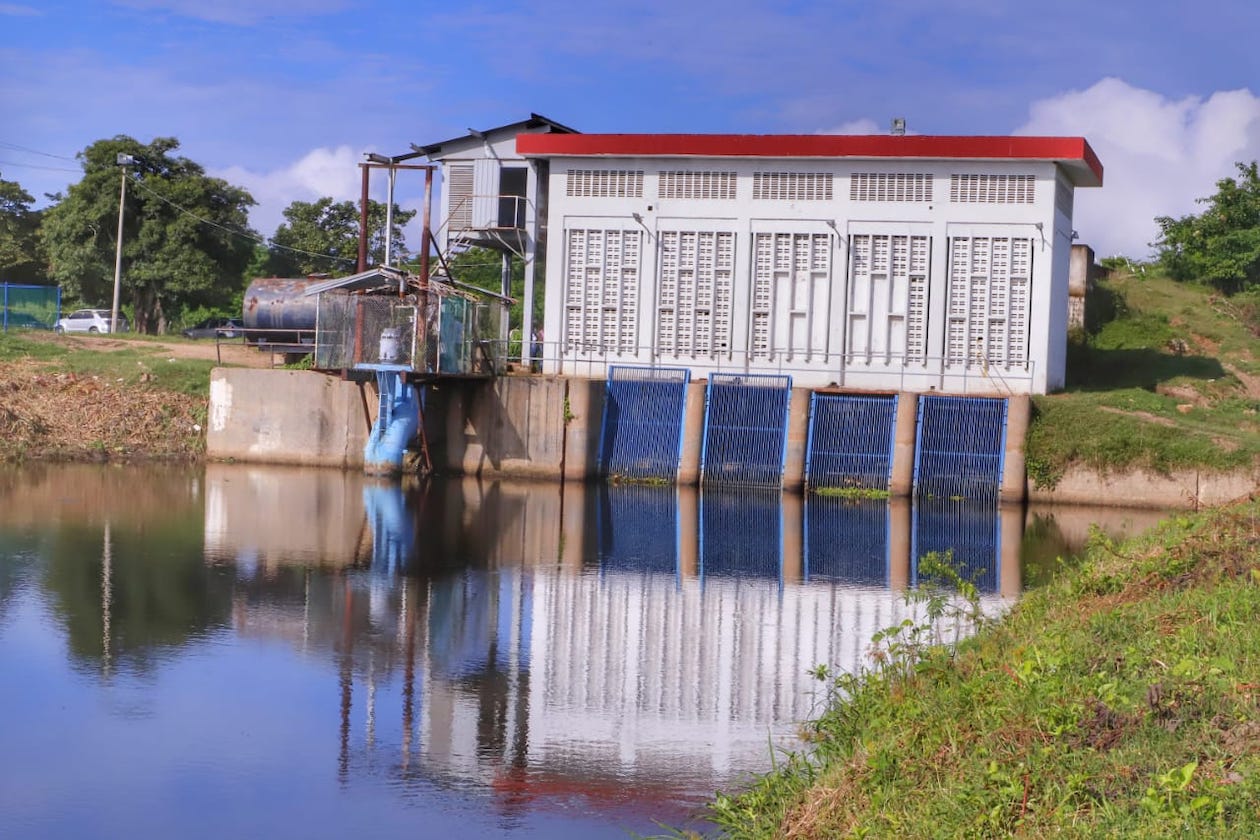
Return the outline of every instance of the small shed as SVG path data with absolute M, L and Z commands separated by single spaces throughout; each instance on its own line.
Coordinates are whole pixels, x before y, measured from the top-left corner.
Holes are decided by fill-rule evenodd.
M 309 287 L 304 294 L 317 297 L 314 367 L 323 370 L 375 369 L 384 364 L 402 370 L 417 379 L 441 376 L 489 376 L 501 368 L 500 345 L 496 340 L 503 309 L 437 275 L 423 283 L 418 276 L 396 268 L 380 266 L 355 275 L 327 280 Z

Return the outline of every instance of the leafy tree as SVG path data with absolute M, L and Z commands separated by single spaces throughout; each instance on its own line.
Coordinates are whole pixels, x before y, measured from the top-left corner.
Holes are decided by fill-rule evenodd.
M 54 277 L 72 297 L 87 303 L 106 305 L 112 298 L 120 171 L 115 161 L 120 153 L 132 155 L 137 163 L 129 167 L 123 239 L 122 290 L 133 311 L 133 322 L 139 331 L 163 333 L 182 310 L 196 306 L 224 306 L 243 285 L 244 271 L 254 253 L 246 210 L 255 203 L 247 191 L 206 175 L 201 165 L 173 153 L 180 147 L 176 138 L 157 138 L 147 145 L 121 135 L 95 142 L 78 155 L 84 169 L 84 176 L 45 213 L 43 233 Z
M 0 280 L 15 283 L 43 282 L 46 261 L 39 233 L 41 213 L 31 208 L 34 198 L 16 182 L 0 179 Z
M 501 288 L 501 255 L 491 249 L 473 247 L 448 259 L 451 272 L 455 280 L 497 293 Z M 512 330 L 522 330 L 525 283 L 525 265 L 521 259 L 513 256 L 511 268 L 512 274 L 510 295 L 514 300 L 509 309 L 509 322 Z M 534 329 L 540 327 L 543 319 L 544 285 L 543 280 L 545 273 L 540 257 L 534 303 Z M 441 264 L 432 259 L 430 264 L 436 268 Z
M 272 244 L 284 248 L 272 248 L 268 264 L 269 271 L 273 276 L 294 277 L 318 273 L 345 274 L 353 272 L 357 265 L 360 221 L 360 208 L 352 201 L 335 202 L 331 197 L 323 197 L 314 202 L 293 201 L 283 212 L 286 222 L 281 224 L 272 238 Z M 385 255 L 386 204 L 370 200 L 368 216 L 368 262 L 372 265 L 383 264 Z M 403 210 L 395 204 L 392 219 L 391 259 L 396 265 L 408 259 L 402 228 L 417 214 L 415 210 Z
M 1237 163 L 1238 177 L 1218 180 L 1216 195 L 1198 200 L 1208 207 L 1203 213 L 1179 218 L 1157 217 L 1162 236 L 1156 244 L 1160 261 L 1174 279 L 1205 281 L 1228 294 L 1260 284 L 1260 173 L 1255 160 L 1249 164 Z

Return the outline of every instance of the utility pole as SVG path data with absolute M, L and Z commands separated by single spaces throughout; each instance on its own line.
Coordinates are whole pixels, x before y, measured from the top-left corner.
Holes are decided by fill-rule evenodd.
M 135 163 L 135 157 L 124 153 L 117 153 L 116 164 L 121 167 L 119 210 L 116 246 L 116 255 L 110 327 L 110 334 L 116 334 L 118 330 L 118 320 L 120 300 L 120 290 L 125 202 L 127 171 L 126 167 Z

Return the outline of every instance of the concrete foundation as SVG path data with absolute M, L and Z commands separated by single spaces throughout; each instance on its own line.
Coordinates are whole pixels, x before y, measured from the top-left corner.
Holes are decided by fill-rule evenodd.
M 234 368 L 215 368 L 211 374 L 206 450 L 208 459 L 260 463 L 312 465 L 362 469 L 365 444 L 378 408 L 374 386 L 345 381 L 310 371 Z
M 603 381 L 522 375 L 494 380 L 451 381 L 425 389 L 425 427 L 434 467 L 442 472 L 484 477 L 521 477 L 583 481 L 596 477 L 605 392 Z M 212 371 L 206 447 L 209 460 L 328 466 L 362 470 L 364 446 L 378 406 L 374 385 L 343 381 L 315 372 L 266 369 L 222 368 Z M 1139 471 L 1103 475 L 1084 468 L 1071 468 L 1052 489 L 1029 485 L 1025 478 L 1024 444 L 1031 411 L 1027 397 L 1012 397 L 1009 403 L 1007 441 L 1000 499 L 1006 504 L 1025 501 L 1155 508 L 1196 508 L 1220 505 L 1255 492 L 1260 485 L 1260 472 L 1251 469 L 1226 473 L 1184 470 L 1165 475 Z M 890 490 L 894 498 L 911 495 L 918 396 L 902 393 L 898 403 Z M 692 486 L 699 484 L 704 412 L 705 382 L 688 384 L 684 413 L 679 485 Z M 794 389 L 790 405 L 784 488 L 796 492 L 804 486 L 804 452 L 808 426 L 809 389 Z

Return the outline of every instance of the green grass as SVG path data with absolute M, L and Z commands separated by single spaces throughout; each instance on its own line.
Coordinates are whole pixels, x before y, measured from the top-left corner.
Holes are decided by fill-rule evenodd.
M 152 387 L 203 398 L 208 393 L 210 373 L 217 364 L 207 360 L 173 359 L 158 346 L 147 347 L 145 340 L 135 341 L 128 335 L 129 347 L 120 350 L 104 351 L 94 349 L 89 345 L 81 347 L 62 342 L 37 339 L 15 332 L 0 335 L 0 361 L 33 360 L 48 366 L 50 371 L 71 373 L 83 376 L 95 376 L 130 385 L 148 382 Z
M 1095 536 L 1082 563 L 1024 598 L 1012 613 L 956 648 L 888 644 L 906 638 L 906 627 L 884 635 L 882 663 L 862 678 L 828 677 L 834 695 L 825 713 L 807 728 L 809 750 L 783 758 L 776 769 L 742 794 L 718 796 L 711 815 L 730 837 L 1113 837 L 1260 836 L 1260 620 L 1260 504 L 1253 503 L 1168 521 L 1152 535 L 1119 546 Z
M 1251 295 L 1226 298 L 1206 288 L 1154 276 L 1123 275 L 1099 284 L 1090 333 L 1074 334 L 1069 343 L 1067 387 L 1063 393 L 1036 398 L 1027 445 L 1028 476 L 1039 486 L 1053 486 L 1071 464 L 1080 464 L 1103 472 L 1137 467 L 1163 473 L 1179 468 L 1231 469 L 1253 465 L 1260 454 L 1260 381 L 1249 382 L 1249 377 L 1260 377 L 1260 362 L 1252 355 L 1260 325 L 1259 308 Z
M 879 499 L 888 499 L 891 495 L 887 489 L 871 488 L 856 486 L 845 486 L 841 487 L 819 487 L 811 488 L 811 492 L 819 496 L 858 500 Z

